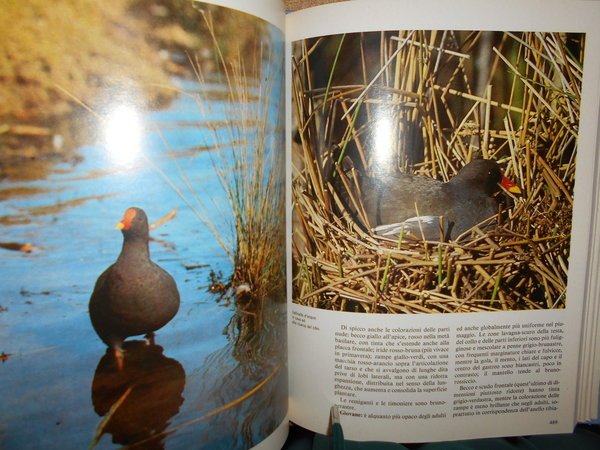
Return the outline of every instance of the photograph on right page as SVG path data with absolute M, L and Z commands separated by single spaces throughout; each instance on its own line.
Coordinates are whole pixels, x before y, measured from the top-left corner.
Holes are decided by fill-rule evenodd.
M 293 303 L 334 311 L 394 314 L 479 312 L 565 309 L 568 272 L 586 33 L 409 30 L 337 34 L 292 42 L 292 201 Z

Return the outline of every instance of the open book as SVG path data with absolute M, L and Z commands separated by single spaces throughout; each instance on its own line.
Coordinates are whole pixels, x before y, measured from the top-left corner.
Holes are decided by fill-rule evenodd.
M 8 7 L 0 20 L 4 52 L 1 121 L 0 256 L 1 448 L 281 448 L 291 421 L 320 434 L 330 431 L 330 410 L 335 404 L 346 439 L 410 442 L 570 432 L 576 423 L 597 418 L 600 378 L 598 265 L 600 61 L 600 5 L 592 1 L 543 2 L 348 1 L 288 12 L 280 1 L 120 1 L 77 9 L 65 1 Z

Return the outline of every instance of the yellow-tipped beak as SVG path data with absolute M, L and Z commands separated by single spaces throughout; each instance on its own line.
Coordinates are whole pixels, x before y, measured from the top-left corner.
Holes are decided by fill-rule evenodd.
M 511 180 L 504 176 L 503 175 L 500 185 L 509 192 L 515 194 L 521 194 L 521 190 L 518 185 Z

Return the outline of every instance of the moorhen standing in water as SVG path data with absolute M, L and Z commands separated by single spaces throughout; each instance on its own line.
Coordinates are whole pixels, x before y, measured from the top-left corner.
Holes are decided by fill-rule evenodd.
M 456 176 L 446 182 L 423 176 L 401 173 L 374 178 L 362 176 L 360 180 L 363 205 L 371 226 L 378 235 L 398 235 L 401 229 L 428 240 L 446 240 L 457 237 L 474 226 L 491 217 L 498 212 L 498 202 L 495 196 L 500 190 L 500 186 L 513 193 L 520 193 L 519 187 L 503 175 L 498 164 L 493 160 L 475 159 L 460 169 Z
M 122 343 L 129 336 L 145 335 L 153 343 L 153 332 L 167 324 L 175 315 L 179 309 L 180 297 L 175 281 L 169 274 L 150 259 L 149 248 L 149 228 L 146 213 L 140 208 L 131 207 L 127 209 L 122 220 L 115 227 L 122 230 L 124 239 L 121 252 L 115 263 L 108 267 L 97 279 L 89 304 L 89 312 L 92 325 L 102 341 L 115 352 L 119 366 L 122 367 L 123 354 Z

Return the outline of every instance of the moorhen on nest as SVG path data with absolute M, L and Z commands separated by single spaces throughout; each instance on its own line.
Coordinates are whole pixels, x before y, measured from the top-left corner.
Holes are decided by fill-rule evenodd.
M 500 186 L 513 193 L 520 193 L 519 187 L 503 175 L 497 163 L 491 160 L 476 159 L 464 166 L 453 178 L 446 182 L 423 176 L 402 173 L 373 178 L 364 176 L 360 180 L 363 205 L 373 231 L 379 235 L 397 236 L 402 228 L 404 235 L 411 234 L 415 237 L 430 240 L 446 240 L 457 237 L 474 226 L 494 216 L 498 211 L 498 201 L 495 196 L 501 190 Z
M 89 302 L 89 314 L 94 329 L 103 342 L 114 351 L 120 366 L 123 358 L 122 343 L 128 336 L 144 335 L 153 342 L 153 332 L 167 324 L 175 315 L 179 309 L 180 297 L 175 281 L 167 272 L 150 260 L 149 247 L 149 230 L 147 216 L 142 209 L 133 207 L 127 209 L 122 220 L 115 227 L 122 230 L 124 239 L 121 252 L 115 263 L 108 267 L 98 278 Z

